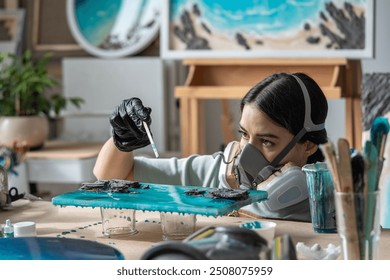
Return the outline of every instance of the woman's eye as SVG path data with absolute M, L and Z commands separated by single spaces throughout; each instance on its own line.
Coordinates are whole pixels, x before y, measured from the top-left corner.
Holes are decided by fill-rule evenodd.
M 274 143 L 266 139 L 260 139 L 261 144 L 264 146 L 269 147 L 273 145 Z
M 245 139 L 249 139 L 249 137 L 247 133 L 241 130 L 239 130 L 238 133 L 242 135 L 240 136 Z

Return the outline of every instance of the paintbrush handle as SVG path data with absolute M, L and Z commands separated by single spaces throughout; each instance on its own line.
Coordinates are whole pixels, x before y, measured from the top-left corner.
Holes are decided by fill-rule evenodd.
M 151 142 L 152 149 L 154 153 L 156 158 L 159 158 L 159 154 L 156 147 L 154 140 L 152 136 L 149 128 L 146 122 L 144 121 L 143 120 L 143 125 L 144 127 L 150 142 Z
M 339 176 L 341 184 L 341 190 L 344 192 L 353 192 L 353 178 L 351 165 L 350 150 L 349 144 L 347 140 L 342 138 L 341 138 L 339 139 L 338 140 L 338 151 L 339 155 L 338 164 L 338 168 Z
M 384 159 L 378 159 L 377 168 L 377 175 L 378 173 L 377 177 L 378 183 L 379 184 L 380 179 L 383 167 L 384 161 Z
M 379 197 L 378 192 L 371 192 L 366 195 L 365 213 L 364 230 L 364 241 L 362 244 L 362 249 L 363 259 L 373 259 L 374 248 L 373 248 L 375 240 L 372 240 L 377 237 L 378 233 L 378 227 L 379 220 L 378 222 L 379 209 L 377 209 L 379 201 L 378 202 Z
M 329 142 L 324 144 L 320 145 L 320 148 L 325 157 L 327 163 L 328 169 L 330 169 L 331 174 L 334 182 L 336 192 L 337 191 L 341 191 L 341 187 L 340 182 L 338 167 L 336 155 L 334 148 L 333 142 Z
M 353 193 L 335 192 L 336 212 L 337 225 L 338 233 L 342 241 L 342 245 L 344 257 L 344 259 L 349 260 L 358 260 L 361 258 L 360 251 L 360 244 L 357 225 L 356 215 L 355 208 L 354 197 Z

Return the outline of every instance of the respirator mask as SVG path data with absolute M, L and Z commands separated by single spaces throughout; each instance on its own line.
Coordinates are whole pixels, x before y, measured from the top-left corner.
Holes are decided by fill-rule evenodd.
M 301 88 L 305 104 L 305 114 L 303 128 L 293 138 L 287 145 L 272 161 L 268 161 L 261 152 L 248 142 L 240 151 L 238 142 L 230 142 L 223 155 L 223 160 L 226 166 L 220 168 L 220 179 L 224 185 L 228 184 L 231 188 L 256 189 L 259 184 L 266 180 L 273 174 L 283 166 L 280 162 L 301 139 L 308 132 L 324 130 L 325 124 L 314 124 L 311 118 L 311 106 L 310 97 L 306 87 L 299 77 L 292 75 L 297 81 Z M 299 167 L 291 167 L 271 181 L 267 186 L 268 196 L 269 200 L 265 202 L 270 210 L 276 210 L 294 204 L 307 198 L 306 181 L 305 176 Z M 231 184 L 233 176 L 235 179 L 235 184 Z

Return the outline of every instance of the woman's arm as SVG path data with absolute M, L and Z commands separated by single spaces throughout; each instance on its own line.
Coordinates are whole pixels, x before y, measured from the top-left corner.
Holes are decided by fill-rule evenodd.
M 93 172 L 97 179 L 106 180 L 114 179 L 133 180 L 134 161 L 134 157 L 133 152 L 123 152 L 117 149 L 113 141 L 112 136 L 103 146 L 99 153 L 97 160 L 94 167 Z

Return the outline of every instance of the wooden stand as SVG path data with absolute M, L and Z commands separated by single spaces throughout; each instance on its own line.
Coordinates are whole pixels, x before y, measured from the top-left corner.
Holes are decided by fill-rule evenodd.
M 346 136 L 351 146 L 361 150 L 362 129 L 361 120 L 361 68 L 360 61 L 341 58 L 334 59 L 203 59 L 184 60 L 183 64 L 189 66 L 189 73 L 185 85 L 175 87 L 175 95 L 180 101 L 181 139 L 181 146 L 182 156 L 187 156 L 191 154 L 205 154 L 204 115 L 202 106 L 203 100 L 217 99 L 222 101 L 224 138 L 225 144 L 232 140 L 230 120 L 227 103 L 228 99 L 241 99 L 251 87 L 266 77 L 277 72 L 302 72 L 311 76 L 320 86 L 328 99 L 346 98 Z

